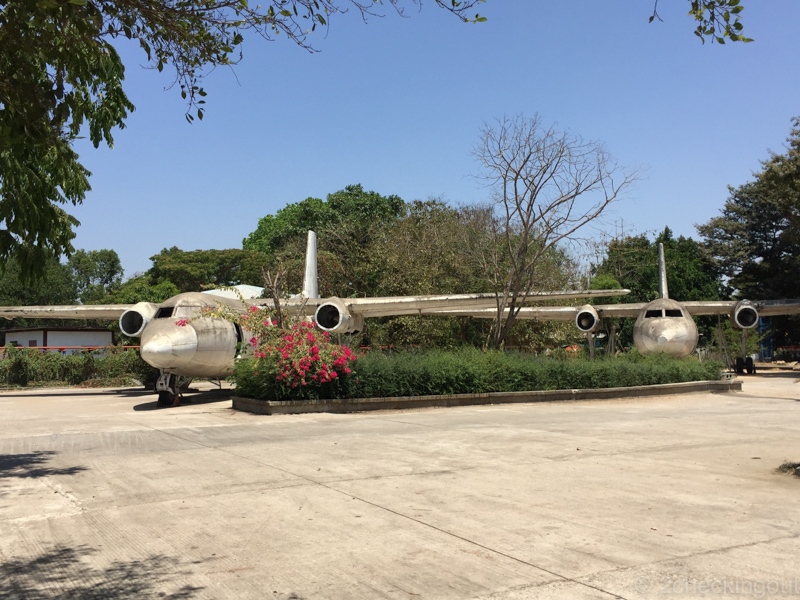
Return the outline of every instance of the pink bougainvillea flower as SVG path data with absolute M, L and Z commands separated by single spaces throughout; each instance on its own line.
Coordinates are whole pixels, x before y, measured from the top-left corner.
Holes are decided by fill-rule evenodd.
M 174 323 L 178 326 L 184 327 L 184 326 L 188 325 L 188 319 L 180 319 L 182 320 L 178 320 Z

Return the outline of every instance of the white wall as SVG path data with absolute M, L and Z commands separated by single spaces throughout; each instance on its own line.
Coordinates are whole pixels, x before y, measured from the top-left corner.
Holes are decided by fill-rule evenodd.
M 30 330 L 26 331 L 10 332 L 6 333 L 6 345 L 14 342 L 21 347 L 28 347 L 31 340 L 36 340 L 35 346 L 39 346 L 43 345 L 43 330 Z
M 112 342 L 112 331 L 71 331 L 47 330 L 47 347 L 90 346 L 109 346 Z M 25 331 L 11 332 L 6 333 L 6 343 L 16 342 L 21 347 L 29 347 L 30 340 L 35 340 L 35 346 L 44 346 L 44 330 L 29 330 Z M 63 353 L 72 354 L 81 350 L 69 349 Z
M 58 346 L 107 346 L 111 344 L 112 339 L 112 335 L 111 331 L 48 331 L 47 344 L 49 347 Z

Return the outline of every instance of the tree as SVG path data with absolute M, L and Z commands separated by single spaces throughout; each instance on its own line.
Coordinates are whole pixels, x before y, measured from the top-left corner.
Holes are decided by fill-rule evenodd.
M 682 236 L 675 239 L 668 226 L 652 242 L 642 235 L 610 240 L 605 259 L 599 264 L 593 266 L 594 276 L 590 287 L 601 290 L 610 281 L 618 282 L 620 287 L 630 289 L 631 293 L 623 298 L 605 299 L 596 303 L 620 302 L 650 302 L 658 297 L 658 244 L 663 242 L 667 272 L 669 296 L 679 301 L 710 300 L 721 300 L 721 285 L 710 256 L 699 242 Z M 632 345 L 633 319 L 619 319 L 620 344 L 627 346 Z M 717 322 L 715 318 L 703 317 L 698 320 L 699 329 L 708 341 L 713 339 L 713 329 Z
M 800 297 L 800 282 L 796 275 L 800 266 L 800 116 L 792 120 L 793 127 L 788 139 L 786 154 L 774 154 L 762 164 L 762 170 L 755 174 L 755 179 L 737 188 L 729 187 L 729 195 L 720 215 L 697 227 L 720 275 L 728 279 L 730 293 L 753 299 Z
M 380 276 L 380 266 L 376 261 L 378 257 L 371 249 L 374 241 L 379 238 L 385 243 L 385 229 L 395 222 L 403 211 L 405 204 L 402 199 L 394 195 L 384 196 L 373 191 L 365 191 L 361 185 L 349 185 L 344 189 L 328 195 L 325 201 L 317 198 L 309 198 L 281 209 L 274 215 L 268 215 L 259 220 L 258 227 L 243 242 L 244 249 L 257 251 L 282 262 L 287 274 L 286 282 L 290 289 L 301 287 L 307 230 L 315 230 L 318 236 L 320 293 L 324 296 L 334 295 L 347 297 L 359 295 L 377 295 L 377 280 Z
M 118 254 L 114 250 L 102 249 L 104 250 L 91 251 L 79 250 L 72 255 L 67 263 L 72 272 L 73 279 L 76 286 L 78 297 L 83 304 L 102 303 L 105 296 L 113 292 L 121 284 L 123 271 Z
M 71 271 L 68 266 L 59 262 L 57 258 L 51 255 L 47 257 L 42 265 L 43 277 L 36 281 L 25 285 L 21 280 L 21 267 L 17 261 L 13 259 L 6 264 L 6 269 L 0 276 L 0 305 L 9 306 L 43 305 L 62 304 L 74 304 L 78 295 Z M 48 327 L 60 326 L 64 321 L 15 319 L 11 320 L 0 319 L 0 332 L 10 328 L 32 326 L 41 323 Z
M 159 254 L 152 257 L 153 265 L 146 273 L 152 286 L 168 281 L 182 292 L 192 292 L 241 284 L 258 285 L 262 284 L 263 272 L 269 265 L 269 259 L 259 252 L 237 249 L 184 251 L 174 247 L 170 249 L 165 249 Z
M 512 118 L 504 117 L 492 125 L 485 125 L 473 153 L 481 168 L 477 176 L 492 191 L 491 207 L 476 213 L 476 233 L 468 248 L 482 265 L 497 297 L 497 310 L 492 337 L 493 347 L 500 347 L 514 324 L 525 297 L 533 291 L 537 282 L 537 267 L 541 259 L 560 242 L 573 237 L 580 228 L 597 218 L 636 178 L 635 174 L 619 168 L 601 143 L 583 140 L 580 136 L 544 126 L 539 115 L 527 119 L 520 115 Z
M 489 291 L 484 276 L 469 261 L 465 261 L 462 249 L 465 223 L 462 210 L 448 205 L 440 199 L 432 199 L 406 203 L 400 216 L 389 224 L 381 235 L 375 237 L 369 249 L 372 263 L 380 266 L 375 295 L 382 296 L 421 295 Z M 429 316 L 403 316 L 368 320 L 366 341 L 376 346 L 431 346 L 442 348 L 473 344 L 480 345 L 486 336 L 485 321 L 463 317 Z
M 115 304 L 135 304 L 139 302 L 145 302 L 160 303 L 181 292 L 171 281 L 163 281 L 153 285 L 145 274 L 140 276 L 129 279 L 111 294 L 104 299 L 104 303 Z
M 0 267 L 15 253 L 23 276 L 43 273 L 38 267 L 47 253 L 59 255 L 72 253 L 73 227 L 79 223 L 62 209 L 63 204 L 81 204 L 89 188 L 89 172 L 80 163 L 71 145 L 84 128 L 96 148 L 101 142 L 113 146 L 112 129 L 122 127 L 129 111 L 135 109 L 123 90 L 124 66 L 112 43 L 117 37 L 137 40 L 153 69 L 173 68 L 176 83 L 189 106 L 186 119 L 203 118 L 204 89 L 199 85 L 205 69 L 239 62 L 244 33 L 250 30 L 269 40 L 282 35 L 310 51 L 309 36 L 318 25 L 325 26 L 331 15 L 353 8 L 365 18 L 373 14 L 377 3 L 368 0 L 275 0 L 264 7 L 251 7 L 243 0 L 188 0 L 183 2 L 132 0 L 9 0 L 0 7 Z M 483 21 L 479 15 L 468 17 L 469 10 L 480 0 L 433 0 L 463 21 Z M 403 0 L 386 0 L 398 13 L 403 13 Z
M 396 195 L 383 196 L 373 191 L 365 191 L 359 183 L 328 195 L 326 200 L 310 197 L 300 202 L 286 205 L 274 215 L 267 215 L 259 220 L 256 230 L 251 233 L 243 241 L 243 247 L 248 250 L 254 250 L 271 255 L 286 247 L 292 241 L 299 241 L 305 244 L 306 234 L 309 229 L 319 232 L 326 227 L 341 227 L 348 222 L 359 223 L 363 229 L 374 223 L 383 224 L 395 218 L 403 211 L 404 201 Z
M 727 281 L 727 293 L 740 298 L 761 299 L 800 298 L 800 280 L 797 275 L 800 264 L 800 116 L 792 120 L 792 127 L 784 154 L 774 154 L 762 164 L 762 170 L 754 174 L 754 180 L 735 188 L 728 187 L 729 196 L 719 215 L 697 228 L 713 261 L 717 273 Z M 774 344 L 796 343 L 800 338 L 800 324 L 796 317 L 775 317 L 771 320 Z
M 753 40 L 743 35 L 743 26 L 740 20 L 740 14 L 744 9 L 739 0 L 690 0 L 690 9 L 689 14 L 698 24 L 694 32 L 704 44 L 707 38 L 720 44 L 725 44 L 726 38 L 733 42 L 752 42 Z M 662 20 L 658 14 L 658 0 L 655 0 L 653 13 L 649 20 L 651 24 L 655 19 Z

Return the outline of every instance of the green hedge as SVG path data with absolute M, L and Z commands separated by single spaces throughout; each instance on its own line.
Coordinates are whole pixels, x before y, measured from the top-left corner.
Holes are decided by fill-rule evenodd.
M 721 379 L 723 364 L 708 360 L 701 362 L 694 358 L 678 359 L 665 355 L 643 356 L 634 351 L 614 358 L 570 358 L 536 357 L 514 353 L 494 351 L 484 352 L 471 347 L 456 351 L 398 352 L 387 354 L 375 351 L 367 353 L 356 361 L 351 375 L 340 378 L 332 384 L 292 390 L 277 383 L 271 369 L 262 365 L 261 372 L 256 372 L 256 362 L 252 360 L 238 361 L 234 377 L 238 393 L 244 396 L 272 400 L 288 400 L 385 397 L 590 388 L 620 387 Z
M 159 372 L 143 361 L 137 349 L 124 350 L 120 347 L 113 346 L 100 350 L 67 355 L 53 352 L 45 352 L 31 348 L 18 348 L 11 346 L 5 346 L 4 357 L 0 362 L 0 384 L 7 385 L 26 386 L 32 384 L 47 384 L 62 383 L 74 385 L 91 380 L 111 381 L 128 380 L 136 380 L 144 384 L 154 383 Z

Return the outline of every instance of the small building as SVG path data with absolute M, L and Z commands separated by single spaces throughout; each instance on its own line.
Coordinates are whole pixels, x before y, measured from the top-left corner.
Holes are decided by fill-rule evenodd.
M 5 343 L 20 347 L 41 348 L 48 351 L 59 352 L 63 354 L 72 354 L 87 349 L 93 349 L 101 347 L 106 347 L 114 343 L 114 335 L 111 330 L 104 328 L 82 328 L 54 327 L 52 328 L 18 328 L 5 330 Z

